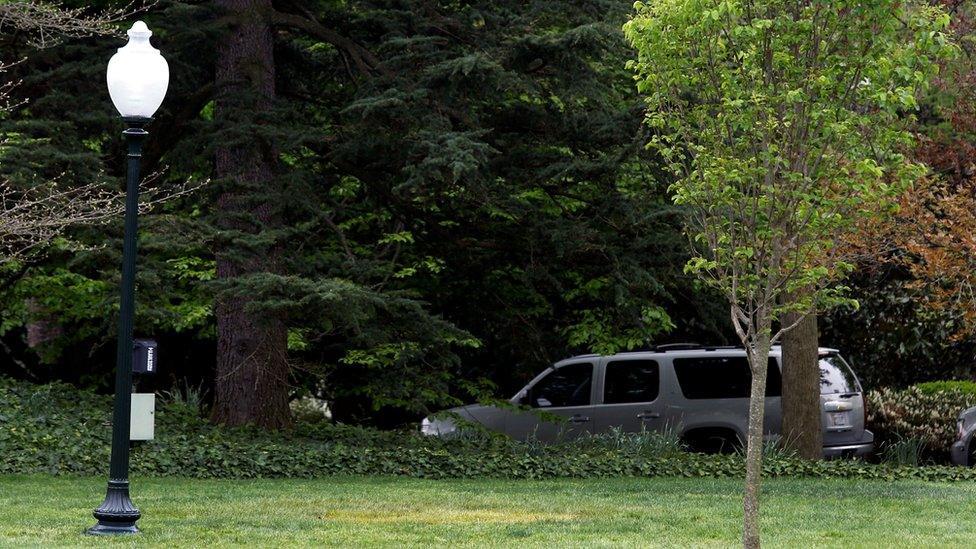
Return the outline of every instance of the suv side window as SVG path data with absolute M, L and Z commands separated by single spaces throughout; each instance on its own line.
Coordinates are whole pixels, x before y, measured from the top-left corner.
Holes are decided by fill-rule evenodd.
M 606 367 L 603 404 L 634 403 L 651 402 L 657 399 L 660 388 L 660 369 L 658 363 L 653 360 L 619 360 L 608 362 Z
M 751 389 L 751 371 L 746 357 L 697 357 L 693 358 L 674 358 L 673 365 L 682 392 L 687 399 L 704 399 L 749 398 Z M 781 374 L 775 358 L 769 358 L 766 397 L 781 396 Z
M 533 386 L 530 391 L 530 404 L 534 407 L 541 408 L 575 406 L 584 406 L 590 404 L 593 369 L 593 363 L 574 363 L 557 368 Z

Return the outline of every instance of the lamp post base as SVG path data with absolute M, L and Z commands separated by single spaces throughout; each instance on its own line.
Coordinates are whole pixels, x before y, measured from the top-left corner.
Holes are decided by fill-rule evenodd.
M 139 509 L 135 508 L 129 496 L 129 481 L 110 480 L 105 499 L 101 505 L 93 512 L 94 517 L 98 520 L 97 524 L 85 531 L 90 535 L 124 535 L 140 533 L 136 523 L 141 516 Z
M 126 523 L 106 523 L 100 522 L 85 531 L 85 534 L 94 536 L 117 535 L 130 535 L 140 533 L 140 531 L 134 522 Z

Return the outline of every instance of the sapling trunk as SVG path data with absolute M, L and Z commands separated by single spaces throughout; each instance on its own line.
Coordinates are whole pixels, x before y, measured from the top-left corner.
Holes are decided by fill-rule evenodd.
M 743 503 L 743 546 L 747 549 L 756 549 L 760 548 L 759 504 L 762 470 L 765 394 L 768 369 L 770 345 L 769 335 L 760 337 L 751 347 L 747 345 L 747 349 L 752 375 L 749 410 L 749 421 L 746 452 L 746 473 Z M 769 333 L 768 328 L 765 333 Z

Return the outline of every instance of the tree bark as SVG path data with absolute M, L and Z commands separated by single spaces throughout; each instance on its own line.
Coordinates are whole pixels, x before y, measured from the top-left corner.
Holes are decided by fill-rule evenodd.
M 823 436 L 821 424 L 820 381 L 818 348 L 819 346 L 817 320 L 815 312 L 804 316 L 794 329 L 784 334 L 782 339 L 783 351 L 782 377 L 783 381 L 782 395 L 783 441 L 785 447 L 804 459 L 817 460 L 822 459 Z M 797 322 L 799 314 L 785 315 L 783 323 L 788 325 Z
M 746 473 L 743 503 L 743 546 L 747 549 L 760 549 L 759 496 L 761 485 L 762 469 L 765 398 L 770 346 L 769 327 L 760 332 L 752 346 L 747 348 L 752 375 L 749 409 L 749 421 L 747 437 L 746 462 Z
M 26 330 L 26 336 L 27 345 L 32 349 L 36 349 L 46 343 L 54 340 L 62 336 L 64 331 L 61 325 L 54 316 L 44 310 L 35 298 L 30 298 L 26 300 L 26 307 L 32 319 L 27 323 Z
M 238 294 L 221 294 L 215 304 L 218 338 L 215 401 L 211 417 L 214 422 L 235 425 L 252 424 L 270 429 L 288 426 L 291 421 L 288 400 L 287 330 L 281 318 L 247 310 L 249 299 Z M 265 245 L 249 246 L 237 243 L 256 238 L 261 231 L 277 224 L 269 198 L 255 200 L 254 192 L 270 192 L 275 182 L 275 154 L 272 146 L 255 139 L 248 142 L 234 141 L 217 149 L 215 166 L 217 177 L 226 182 L 228 190 L 218 198 L 218 224 L 227 243 L 216 254 L 218 279 L 239 282 L 250 275 L 279 270 L 280 252 Z M 267 18 L 272 12 L 270 0 L 215 0 L 230 22 L 230 28 L 217 48 L 215 121 L 222 127 L 253 122 L 255 115 L 271 110 L 275 94 L 275 72 L 272 31 Z

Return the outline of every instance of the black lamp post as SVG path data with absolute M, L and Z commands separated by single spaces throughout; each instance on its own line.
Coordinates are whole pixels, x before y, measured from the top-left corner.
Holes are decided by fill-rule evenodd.
M 134 299 L 140 168 L 142 145 L 148 133 L 144 128 L 161 103 L 168 85 L 168 65 L 159 52 L 150 45 L 149 38 L 152 34 L 143 22 L 139 21 L 128 31 L 129 43 L 115 54 L 109 62 L 107 80 L 110 94 L 126 125 L 124 132 L 128 148 L 125 222 L 115 395 L 110 473 L 106 496 L 103 502 L 92 514 L 99 522 L 87 531 L 90 535 L 138 533 L 136 522 L 141 516 L 130 499 L 128 478 L 132 375 Z

